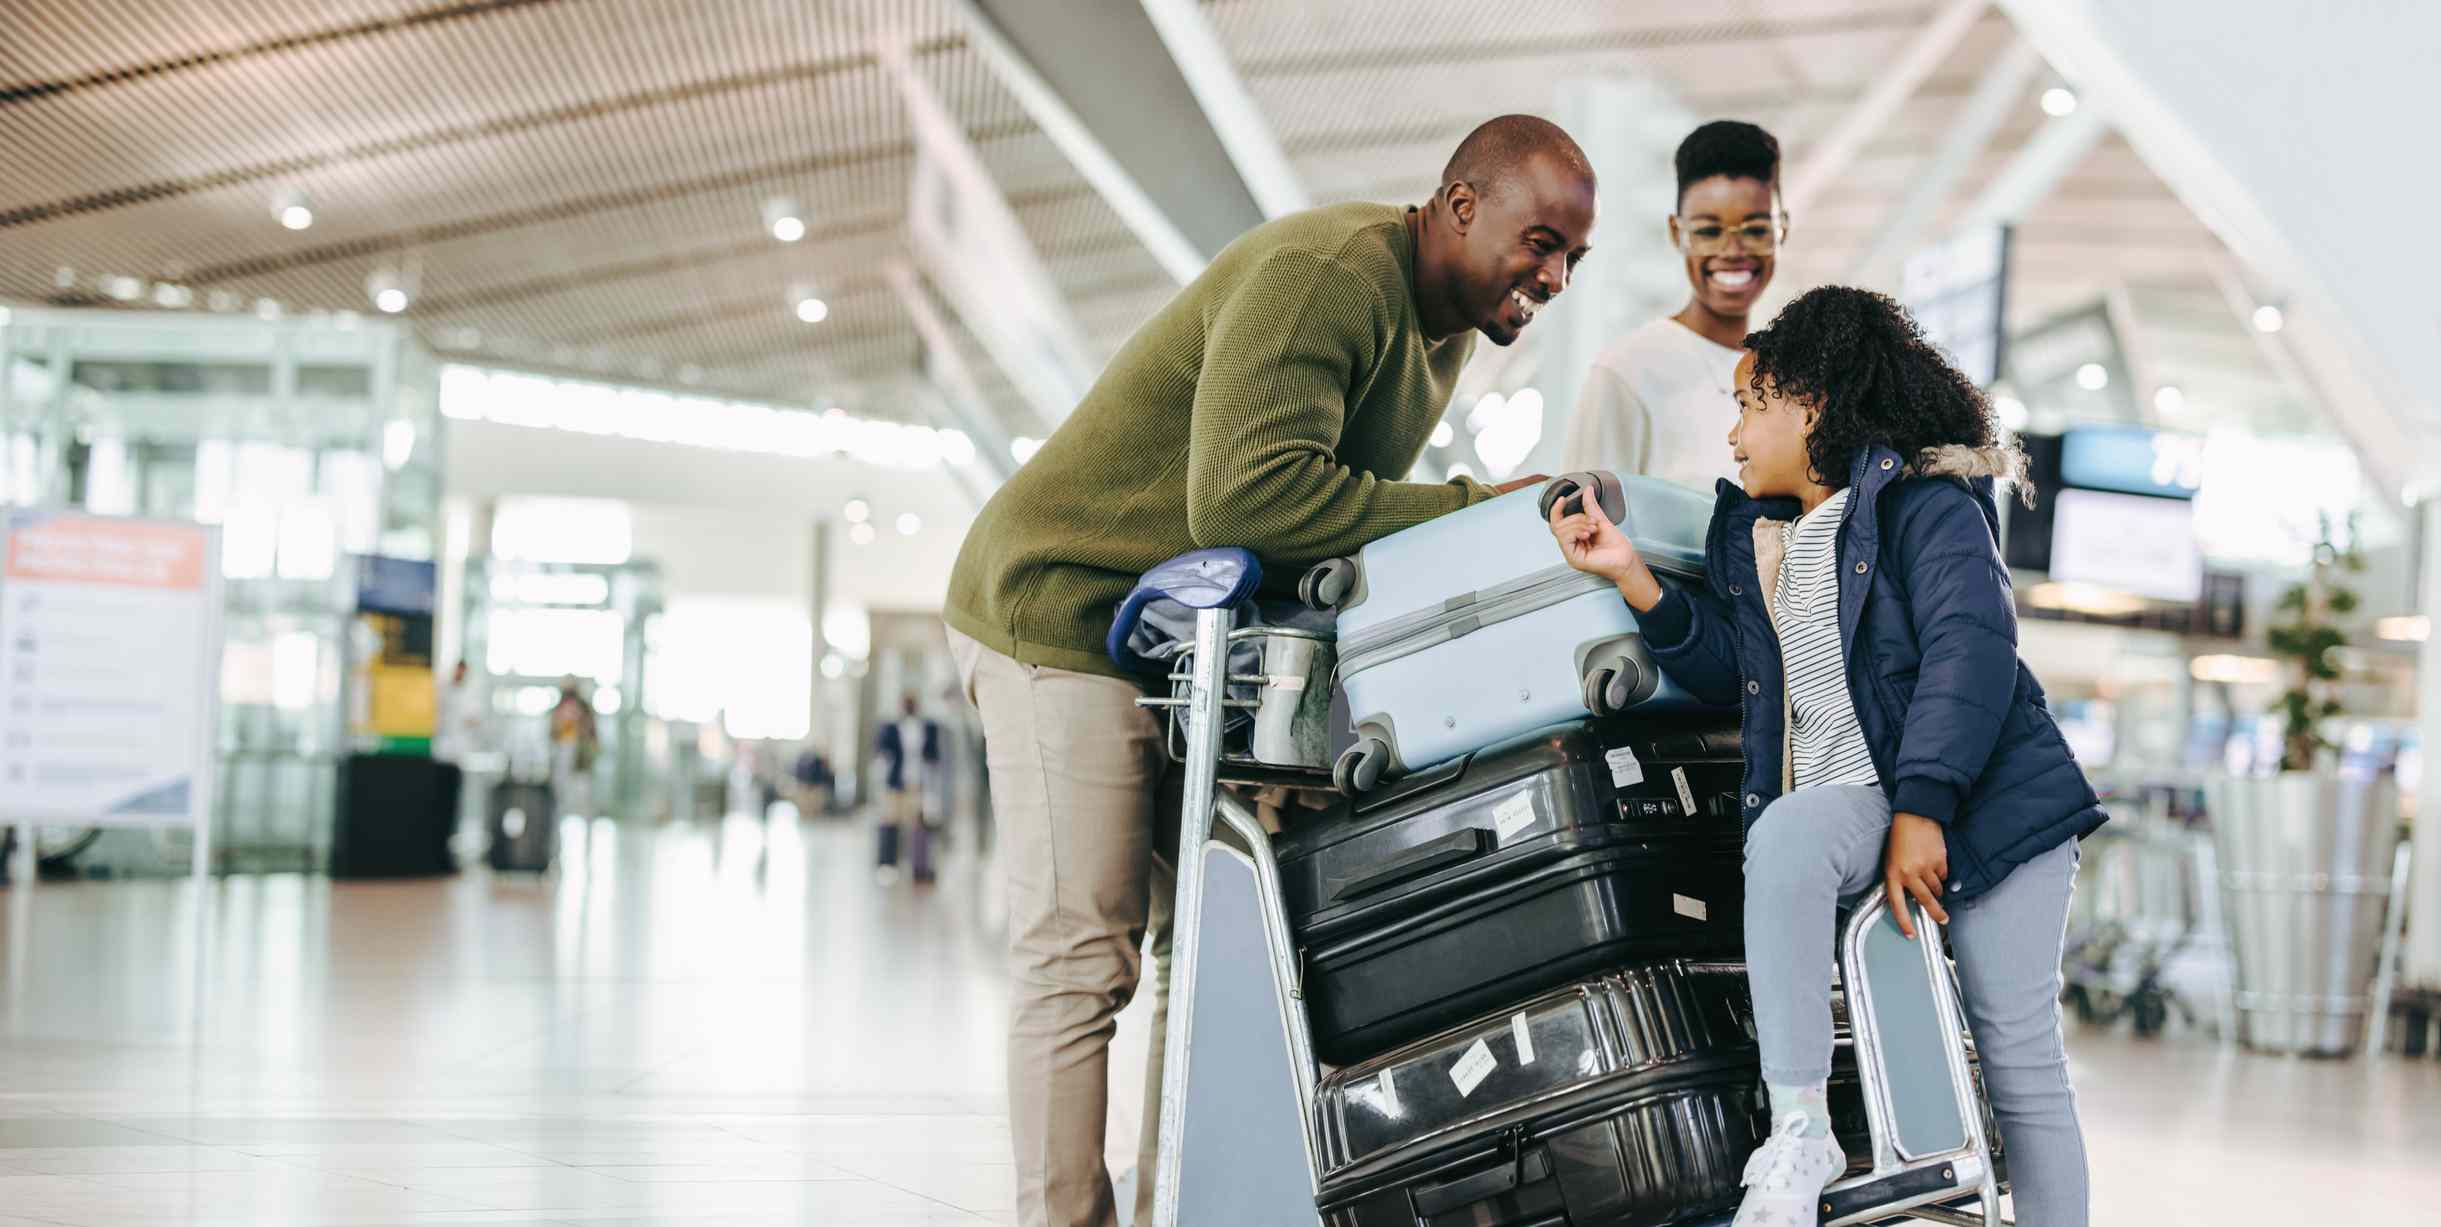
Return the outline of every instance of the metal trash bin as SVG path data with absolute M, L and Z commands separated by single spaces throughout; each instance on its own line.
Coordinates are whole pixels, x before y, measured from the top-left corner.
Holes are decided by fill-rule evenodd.
M 2260 1051 L 2343 1057 L 2363 1043 L 2399 831 L 2399 797 L 2395 777 L 2285 772 L 2277 776 L 2219 778 L 2208 785 L 2224 907 L 2237 959 L 2237 1005 L 2240 1041 Z

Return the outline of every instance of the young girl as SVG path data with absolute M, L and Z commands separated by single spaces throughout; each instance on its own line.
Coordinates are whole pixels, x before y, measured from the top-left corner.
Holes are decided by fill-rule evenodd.
M 1832 1054 L 1830 996 L 1835 906 L 1879 883 L 1949 927 L 1969 1021 L 2009 1160 L 2019 1225 L 2081 1227 L 2087 1220 L 2087 1170 L 2059 1025 L 2060 958 L 2078 840 L 2106 819 L 2016 649 L 2013 595 L 1997 546 L 1995 479 L 2018 478 L 2023 460 L 1972 383 L 1945 362 L 1895 302 L 1865 290 L 1829 286 L 1806 293 L 1747 341 L 1737 372 L 1738 423 L 1728 435 L 1744 489 L 1720 482 L 1704 591 L 1659 583 L 1599 506 L 1555 508 L 1551 527 L 1572 567 L 1612 579 L 1639 616 L 1648 647 L 1664 671 L 1701 698 L 1744 706 L 1747 959 L 1774 1133 L 1748 1164 L 1739 1227 L 1816 1224 L 1820 1190 L 1846 1166 L 1831 1130 L 1824 1093 Z M 1899 927 L 1915 937 L 1908 909 L 1898 909 Z

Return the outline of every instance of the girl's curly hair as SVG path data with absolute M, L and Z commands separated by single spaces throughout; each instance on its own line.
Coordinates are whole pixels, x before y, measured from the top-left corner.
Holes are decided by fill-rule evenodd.
M 1814 479 L 1835 490 L 1847 485 L 1858 453 L 1879 444 L 1913 460 L 1931 448 L 1955 444 L 1979 448 L 2011 442 L 2008 432 L 1999 425 L 1987 397 L 1930 342 L 1906 310 L 1887 296 L 1856 287 L 1826 286 L 1811 290 L 1789 303 L 1768 326 L 1744 337 L 1744 346 L 1755 354 L 1752 388 L 1760 396 L 1768 378 L 1781 394 L 1819 409 L 1807 446 Z

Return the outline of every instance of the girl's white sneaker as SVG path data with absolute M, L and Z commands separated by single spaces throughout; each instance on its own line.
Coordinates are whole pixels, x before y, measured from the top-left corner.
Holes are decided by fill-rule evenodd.
M 1818 1227 L 1821 1191 L 1845 1170 L 1847 1158 L 1834 1137 L 1807 1137 L 1808 1119 L 1803 1112 L 1788 1112 L 1777 1120 L 1772 1136 L 1750 1157 L 1742 1178 L 1746 1191 L 1734 1220 L 1734 1227 Z

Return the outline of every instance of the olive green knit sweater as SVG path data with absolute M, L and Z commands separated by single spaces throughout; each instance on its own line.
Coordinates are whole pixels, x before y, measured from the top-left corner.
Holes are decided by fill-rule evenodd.
M 1359 203 L 1322 208 L 1268 222 L 1238 239 L 1126 343 L 1069 418 L 983 509 L 963 544 L 944 607 L 949 626 L 1020 662 L 1116 675 L 1103 650 L 1114 609 L 1144 570 L 1197 547 L 1242 546 L 1255 550 L 1275 579 L 1292 579 L 1304 566 L 1491 496 L 1488 488 L 1467 478 L 1440 485 L 1402 482 L 1447 406 L 1472 345 L 1471 332 L 1435 343 L 1421 333 L 1413 291 L 1413 242 L 1401 208 Z

